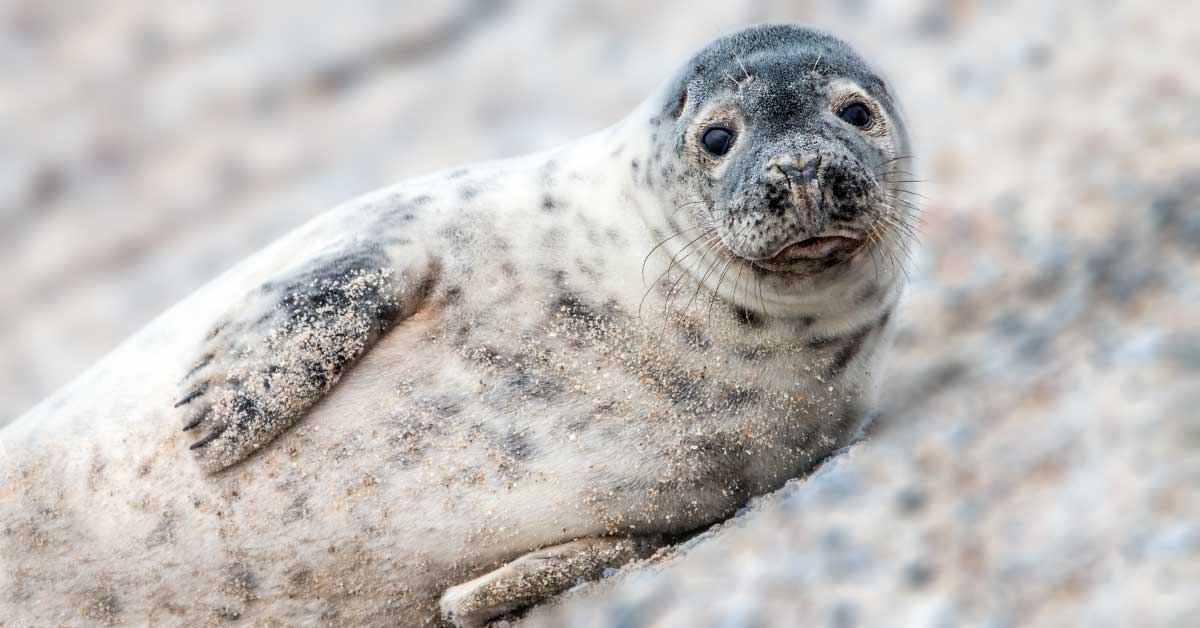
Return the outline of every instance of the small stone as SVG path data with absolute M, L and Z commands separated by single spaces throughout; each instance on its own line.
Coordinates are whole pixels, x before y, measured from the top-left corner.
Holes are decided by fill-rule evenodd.
M 857 625 L 857 617 L 858 613 L 857 609 L 852 603 L 846 602 L 838 602 L 831 608 L 829 616 L 829 626 L 832 628 L 852 628 Z
M 904 514 L 914 514 L 922 510 L 928 502 L 928 497 L 924 490 L 918 487 L 910 486 L 900 491 L 897 495 L 896 500 L 896 504 L 899 511 Z
M 935 575 L 935 570 L 931 565 L 922 560 L 909 562 L 903 569 L 903 579 L 906 585 L 912 588 L 921 588 L 927 585 L 932 580 Z

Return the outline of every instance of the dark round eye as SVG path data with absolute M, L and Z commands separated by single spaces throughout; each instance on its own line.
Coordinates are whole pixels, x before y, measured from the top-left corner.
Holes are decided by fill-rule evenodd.
M 871 126 L 873 118 L 869 108 L 865 104 L 856 101 L 847 105 L 840 110 L 837 115 L 842 119 L 852 125 L 859 128 L 867 128 Z
M 723 127 L 715 126 L 707 129 L 704 133 L 702 140 L 703 145 L 708 152 L 716 156 L 721 156 L 726 154 L 730 149 L 734 140 L 734 135 L 732 131 Z

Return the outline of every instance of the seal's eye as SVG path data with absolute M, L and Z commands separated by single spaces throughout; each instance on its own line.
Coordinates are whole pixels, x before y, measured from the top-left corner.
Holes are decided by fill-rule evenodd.
M 837 115 L 843 120 L 856 127 L 863 129 L 870 127 L 873 121 L 873 119 L 870 109 L 863 103 L 859 101 L 853 101 L 842 108 Z
M 730 149 L 734 140 L 734 133 L 725 127 L 714 126 L 707 129 L 702 138 L 702 142 L 706 150 L 710 153 L 716 156 L 721 156 L 726 154 Z

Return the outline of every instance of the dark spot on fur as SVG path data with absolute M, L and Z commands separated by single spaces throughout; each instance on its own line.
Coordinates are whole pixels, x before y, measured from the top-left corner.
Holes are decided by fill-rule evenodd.
M 484 345 L 474 347 L 466 354 L 469 359 L 480 364 L 487 366 L 499 366 L 509 361 L 500 351 L 493 347 Z
M 580 273 L 595 281 L 600 279 L 600 273 L 594 268 L 582 259 L 580 258 L 575 259 L 576 267 Z
M 306 589 L 313 581 L 312 573 L 310 569 L 302 566 L 293 567 L 287 574 L 286 579 L 290 589 Z
M 566 272 L 560 269 L 556 269 L 549 272 L 549 277 L 555 288 L 558 296 L 550 304 L 550 315 L 563 315 L 572 320 L 590 324 L 609 321 L 615 317 L 618 305 L 613 300 L 602 306 L 588 302 L 568 284 Z
M 639 160 L 635 158 L 631 162 L 631 166 L 632 172 L 636 175 L 639 171 L 640 165 Z
M 443 305 L 447 306 L 456 304 L 460 302 L 462 298 L 462 287 L 455 285 L 447 288 L 443 291 L 442 301 Z
M 173 508 L 167 508 L 162 513 L 158 523 L 148 536 L 146 540 L 147 547 L 153 547 L 174 542 L 176 538 L 176 533 L 178 526 L 178 517 Z
M 398 200 L 395 205 L 383 213 L 385 220 L 398 219 L 403 222 L 410 222 L 415 220 L 418 209 L 432 200 L 429 195 L 422 195 L 406 200 Z
M 661 367 L 645 365 L 641 368 L 644 372 L 643 381 L 649 384 L 652 389 L 668 398 L 672 403 L 678 406 L 690 406 L 700 401 L 704 387 L 704 375 L 700 373 L 689 373 L 677 367 Z
M 543 374 L 522 364 L 518 364 L 511 371 L 506 379 L 506 385 L 528 398 L 543 400 L 549 400 L 559 397 L 565 389 L 563 382 L 557 379 Z
M 493 347 L 482 345 L 464 349 L 465 357 L 499 376 L 503 385 L 515 393 L 530 399 L 548 400 L 558 397 L 565 389 L 565 384 L 559 379 L 539 368 L 535 356 L 525 354 L 507 355 Z
M 761 316 L 756 313 L 741 307 L 734 307 L 735 320 L 741 324 L 756 329 L 762 328 L 766 323 Z
M 569 435 L 572 434 L 578 435 L 584 433 L 592 425 L 593 421 L 591 416 L 576 416 L 566 421 L 563 425 L 563 431 Z
M 226 566 L 226 576 L 222 588 L 226 592 L 236 596 L 244 602 L 255 599 L 255 593 L 259 585 L 257 578 L 247 566 L 241 563 L 233 563 Z
M 473 199 L 478 195 L 478 191 L 475 187 L 471 186 L 463 186 L 459 191 L 460 197 L 465 201 L 469 201 Z
M 733 349 L 734 354 L 741 359 L 750 362 L 754 362 L 770 358 L 777 352 L 773 349 L 765 346 L 757 345 L 743 345 L 736 345 Z
M 556 199 L 549 195 L 545 195 L 542 200 L 541 207 L 546 213 L 554 213 L 560 208 L 560 204 Z
M 758 391 L 740 387 L 725 387 L 721 393 L 721 401 L 723 406 L 727 409 L 734 409 L 749 404 L 759 397 Z
M 515 431 L 510 431 L 504 437 L 501 443 L 501 447 L 507 455 L 517 461 L 523 462 L 529 460 L 535 456 L 537 452 L 530 440 L 525 434 Z
M 874 328 L 874 326 L 867 326 L 867 327 L 855 333 L 843 344 L 838 349 L 833 358 L 830 368 L 831 374 L 836 375 L 841 373 L 860 352 L 864 344 L 866 338 Z
M 88 489 L 93 492 L 97 490 L 98 483 L 103 480 L 106 463 L 101 457 L 98 451 L 94 451 L 92 461 L 89 468 L 88 481 Z
M 462 412 L 463 405 L 460 399 L 444 396 L 424 400 L 424 405 L 432 410 L 439 416 L 443 418 L 450 418 Z
M 886 328 L 890 321 L 891 317 L 893 313 L 893 308 L 889 306 L 883 313 L 880 318 L 878 325 L 879 328 Z
M 605 315 L 586 303 L 576 294 L 564 288 L 552 305 L 552 311 L 559 312 L 570 318 L 587 322 L 596 322 L 605 319 Z
M 680 335 L 689 347 L 700 350 L 705 350 L 709 349 L 711 345 L 711 341 L 706 334 L 704 334 L 699 323 L 689 318 L 681 317 L 672 317 L 672 321 L 679 331 Z
M 463 247 L 471 243 L 473 239 L 472 234 L 456 226 L 449 226 L 438 232 L 442 237 L 459 247 Z
M 86 617 L 106 625 L 116 625 L 123 608 L 120 598 L 112 591 L 108 589 L 99 589 L 92 592 L 82 611 Z
M 858 300 L 860 304 L 869 302 L 880 294 L 880 287 L 878 283 L 871 281 L 864 287 L 859 295 Z
M 232 399 L 230 409 L 236 423 L 243 425 L 249 424 L 261 418 L 262 414 L 258 406 L 257 400 L 247 394 L 238 392 Z M 304 367 L 310 380 L 314 382 L 323 382 L 329 375 L 322 372 L 322 366 L 310 361 L 305 363 Z
M 282 515 L 282 523 L 291 523 L 298 520 L 305 519 L 309 516 L 310 510 L 307 505 L 308 495 L 303 493 L 296 494 Z
M 748 477 L 750 456 L 737 435 L 723 432 L 701 434 L 689 434 L 680 441 L 680 449 L 688 454 L 676 462 L 677 470 L 676 478 L 664 483 L 663 489 L 670 491 L 720 488 L 721 493 L 726 495 L 724 512 L 695 513 L 702 517 L 700 524 L 705 524 L 728 515 L 749 498 L 752 485 Z

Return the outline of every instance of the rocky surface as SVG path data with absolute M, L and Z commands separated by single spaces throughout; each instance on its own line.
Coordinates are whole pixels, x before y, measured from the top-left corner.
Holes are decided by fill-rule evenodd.
M 1200 9 L 1188 2 L 986 0 L 795 2 L 526 3 L 518 2 L 372 3 L 347 14 L 337 4 L 272 1 L 240 5 L 186 5 L 156 12 L 138 4 L 12 2 L 0 10 L 0 304 L 0 422 L 17 415 L 176 300 L 254 250 L 332 204 L 394 180 L 462 162 L 517 154 L 559 143 L 618 119 L 690 51 L 721 30 L 763 20 L 805 20 L 844 36 L 877 61 L 902 95 L 919 149 L 926 217 L 885 391 L 886 408 L 870 438 L 810 477 L 758 502 L 737 518 L 672 552 L 564 596 L 520 622 L 525 626 L 1193 625 L 1200 604 L 1200 176 Z

